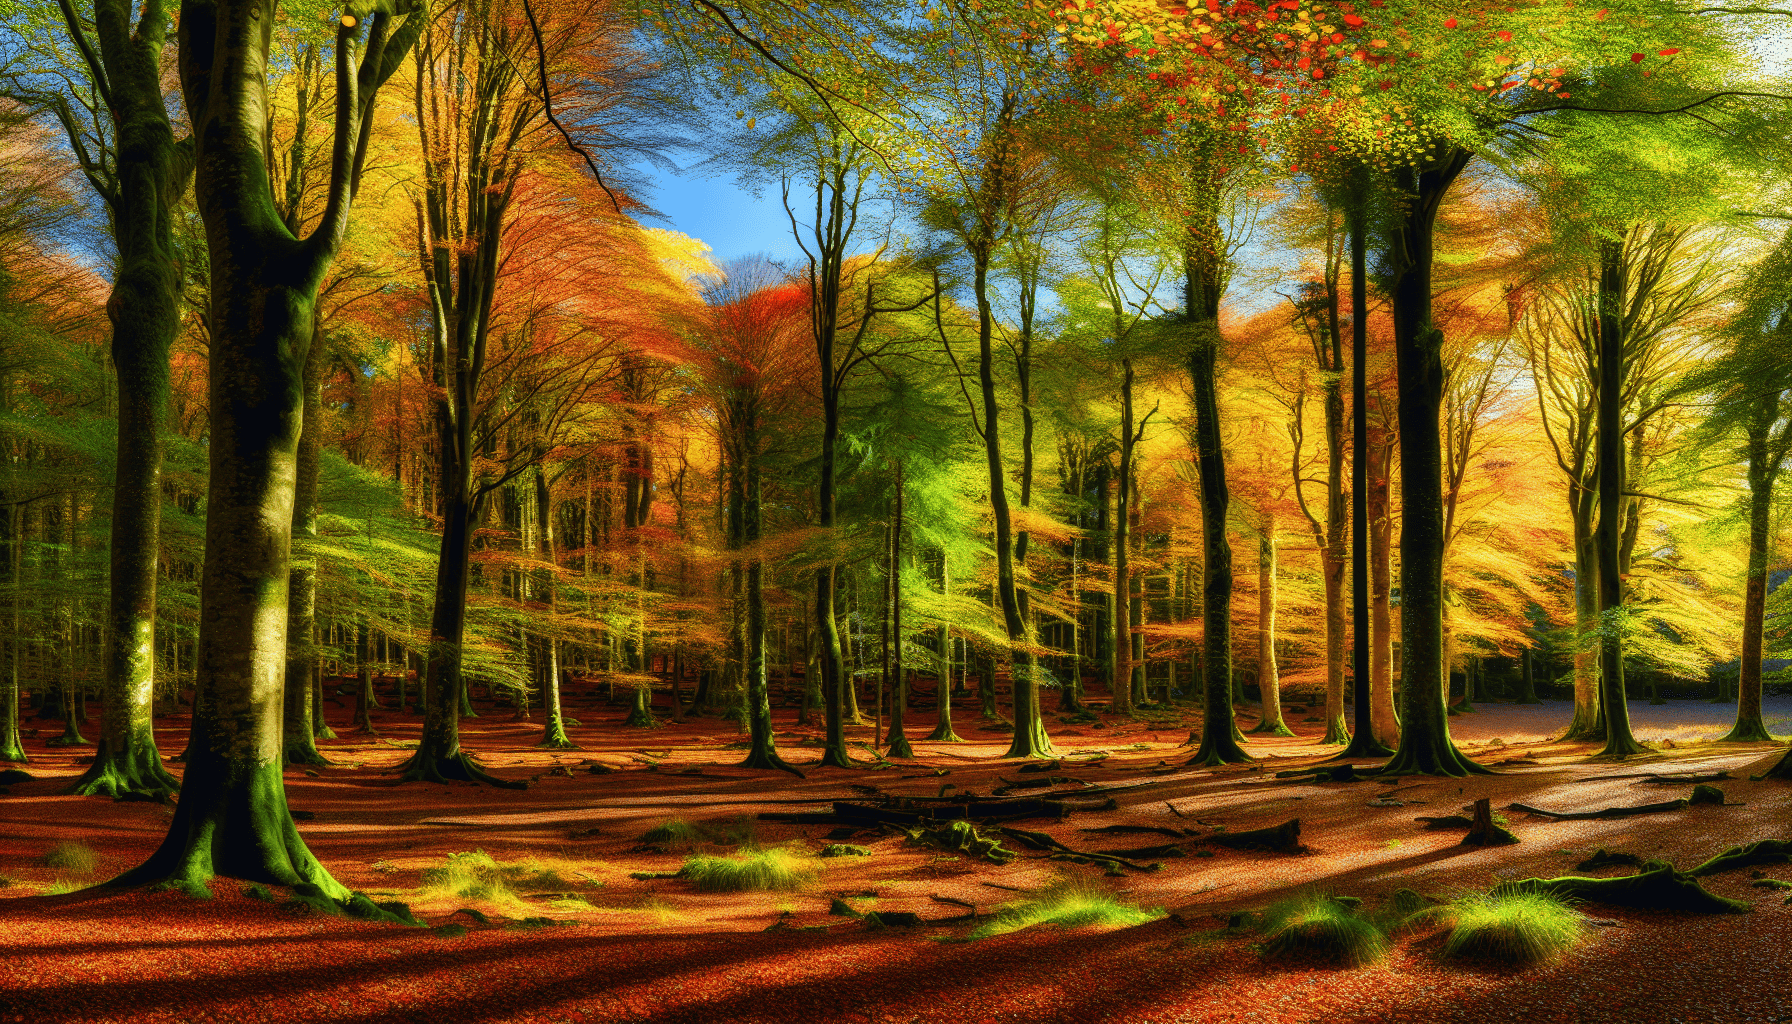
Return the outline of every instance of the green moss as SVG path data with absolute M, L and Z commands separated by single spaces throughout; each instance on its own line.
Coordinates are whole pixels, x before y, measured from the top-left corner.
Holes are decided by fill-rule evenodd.
M 1120 928 L 1137 926 L 1161 918 L 1164 912 L 1157 908 L 1143 908 L 1132 902 L 1119 900 L 1099 889 L 1079 881 L 1069 881 L 1046 888 L 1000 908 L 995 919 L 980 926 L 971 933 L 969 938 L 978 939 L 1005 934 L 1040 925 L 1053 925 L 1063 928 L 1086 927 Z
M 48 867 L 84 875 L 90 875 L 97 869 L 99 856 L 91 847 L 79 842 L 61 842 L 51 847 L 42 857 L 42 863 Z
M 793 891 L 814 876 L 814 869 L 786 851 L 773 849 L 748 852 L 731 856 L 696 856 L 687 860 L 680 875 L 693 883 L 698 890 L 708 892 Z
M 1352 966 L 1359 966 L 1381 959 L 1387 948 L 1387 938 L 1373 922 L 1358 915 L 1354 906 L 1324 894 L 1310 894 L 1274 903 L 1266 910 L 1259 926 L 1265 938 L 1262 948 L 1265 956 L 1273 958 L 1309 955 Z
M 1454 923 L 1443 947 L 1445 957 L 1484 959 L 1513 964 L 1528 964 L 1547 960 L 1569 949 L 1579 942 L 1587 921 L 1564 901 L 1537 892 L 1500 895 L 1470 894 L 1451 902 L 1444 911 Z
M 863 857 L 870 856 L 871 852 L 868 848 L 851 844 L 828 844 L 820 851 L 820 856 L 824 858 L 831 858 L 848 856 Z

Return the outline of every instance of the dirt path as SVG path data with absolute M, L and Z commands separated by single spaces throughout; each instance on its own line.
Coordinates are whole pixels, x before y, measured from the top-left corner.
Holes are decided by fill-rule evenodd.
M 830 827 L 753 820 L 759 812 L 815 810 L 863 795 L 854 785 L 910 797 L 991 790 L 1022 777 L 1015 762 L 980 762 L 1005 750 L 1006 735 L 978 729 L 974 710 L 955 715 L 966 745 L 917 744 L 918 762 L 880 770 L 810 772 L 808 779 L 733 769 L 735 728 L 710 717 L 645 733 L 616 727 L 626 709 L 579 704 L 575 752 L 534 751 L 538 726 L 494 709 L 467 725 L 468 743 L 499 776 L 539 778 L 525 793 L 466 786 L 395 786 L 387 772 L 417 735 L 417 719 L 385 712 L 380 739 L 326 743 L 336 767 L 287 775 L 305 839 L 340 881 L 382 899 L 402 899 L 432 925 L 469 906 L 489 916 L 460 938 L 287 911 L 243 896 L 243 883 L 220 879 L 210 903 L 171 893 L 47 892 L 101 880 L 147 856 L 166 830 L 167 808 L 60 796 L 81 755 L 27 739 L 34 776 L 0 801 L 0 986 L 0 1022 L 197 1021 L 1042 1021 L 1792 1021 L 1783 981 L 1792 953 L 1792 910 L 1741 872 L 1709 879 L 1710 890 L 1753 903 L 1752 915 L 1701 917 L 1596 909 L 1609 924 L 1560 962 L 1518 973 L 1442 966 L 1422 942 L 1403 939 L 1383 965 L 1357 970 L 1265 963 L 1246 939 L 1214 932 L 1225 914 L 1312 887 L 1378 901 L 1402 886 L 1441 896 L 1515 877 L 1561 874 L 1599 845 L 1689 865 L 1740 841 L 1792 837 L 1792 785 L 1746 780 L 1779 751 L 1767 745 L 1695 744 L 1696 731 L 1726 724 L 1722 708 L 1697 702 L 1632 706 L 1644 739 L 1685 738 L 1643 767 L 1580 764 L 1588 748 L 1540 742 L 1566 717 L 1566 705 L 1490 705 L 1451 724 L 1470 751 L 1506 774 L 1466 780 L 1341 784 L 1272 778 L 1322 752 L 1306 722 L 1297 737 L 1252 744 L 1260 765 L 1214 771 L 1184 769 L 1186 725 L 1166 722 L 1053 727 L 1054 738 L 1072 758 L 1107 750 L 1105 761 L 1061 766 L 1059 791 L 1112 786 L 1117 810 L 1018 823 L 1078 848 L 1137 847 L 1169 841 L 1152 835 L 1093 836 L 1079 829 L 1117 824 L 1239 831 L 1301 818 L 1306 855 L 1250 854 L 1189 844 L 1158 871 L 1114 877 L 1031 853 L 1000 867 L 867 832 L 853 838 L 873 855 L 818 861 L 820 876 L 796 893 L 697 894 L 682 880 L 633 880 L 631 872 L 676 871 L 688 852 L 726 849 L 731 842 L 647 851 L 641 834 L 675 816 L 760 844 L 817 852 Z M 980 911 L 1069 875 L 1175 916 L 1124 931 L 1034 929 L 976 942 L 952 942 L 968 925 L 876 930 L 827 913 L 837 895 L 863 910 L 914 911 L 929 919 Z M 1643 803 L 1685 794 L 1605 774 L 1730 769 L 1729 805 L 1609 821 L 1555 822 L 1512 813 L 1520 846 L 1466 850 L 1455 833 L 1421 831 L 1414 816 L 1451 814 L 1477 797 L 1565 809 Z M 514 886 L 533 895 L 471 899 L 427 888 L 424 873 L 474 848 L 555 883 Z M 90 875 L 43 866 L 44 851 L 65 840 L 87 843 L 101 859 Z M 794 760 L 813 759 L 789 712 L 779 712 L 780 741 Z M 178 751 L 185 722 L 171 717 L 159 739 Z M 1369 805 L 1393 789 L 1400 808 Z M 570 923 L 523 928 L 528 916 Z M 588 759 L 617 770 L 592 775 Z M 1792 716 L 1784 700 L 1767 717 Z

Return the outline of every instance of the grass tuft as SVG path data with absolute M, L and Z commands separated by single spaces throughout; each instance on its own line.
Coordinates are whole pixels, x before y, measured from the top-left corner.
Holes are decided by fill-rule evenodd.
M 1300 955 L 1310 955 L 1352 966 L 1360 966 L 1381 959 L 1388 945 L 1385 935 L 1373 922 L 1357 915 L 1354 906 L 1324 894 L 1311 894 L 1276 902 L 1264 912 L 1260 927 L 1265 939 L 1262 948 L 1265 955 L 1272 958 Z
M 595 886 L 603 884 L 591 879 L 567 862 L 546 862 L 533 858 L 512 862 L 499 861 L 481 849 L 449 854 L 444 867 L 426 869 L 420 877 L 420 886 L 427 897 L 472 899 L 512 905 L 523 905 L 522 896 L 530 892 L 566 891 L 577 886 Z M 582 877 L 576 882 L 567 881 L 560 867 Z
M 980 926 L 969 934 L 969 938 L 978 939 L 1001 935 L 1039 925 L 1053 925 L 1063 928 L 1087 927 L 1120 928 L 1137 926 L 1161 918 L 1164 911 L 1156 908 L 1142 908 L 1135 903 L 1120 900 L 1082 881 L 1067 881 L 1039 891 L 1000 909 L 995 919 Z
M 1529 893 L 1501 895 L 1469 894 L 1456 899 L 1446 908 L 1454 922 L 1443 949 L 1444 956 L 1483 959 L 1518 965 L 1542 962 L 1569 950 L 1581 940 L 1586 919 L 1564 901 L 1544 894 Z
M 97 868 L 100 856 L 87 844 L 76 842 L 61 842 L 50 848 L 42 857 L 43 864 L 51 868 L 87 875 L 92 874 Z
M 815 874 L 815 869 L 786 851 L 773 849 L 745 852 L 730 856 L 695 856 L 687 860 L 681 873 L 699 892 L 790 891 L 798 889 Z
M 642 843 L 663 847 L 678 847 L 687 848 L 709 841 L 709 837 L 703 829 L 696 824 L 680 818 L 674 818 L 646 830 L 642 838 Z

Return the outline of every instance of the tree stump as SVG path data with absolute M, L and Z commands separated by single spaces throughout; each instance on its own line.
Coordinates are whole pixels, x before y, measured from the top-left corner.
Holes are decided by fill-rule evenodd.
M 1499 846 L 1516 844 L 1521 841 L 1512 832 L 1492 820 L 1490 799 L 1483 798 L 1475 801 L 1472 814 L 1472 823 L 1469 831 L 1462 841 L 1461 845 L 1488 846 Z

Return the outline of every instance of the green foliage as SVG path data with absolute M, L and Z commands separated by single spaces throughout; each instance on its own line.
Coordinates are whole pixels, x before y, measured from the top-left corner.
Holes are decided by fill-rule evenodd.
M 1361 966 L 1380 959 L 1387 950 L 1387 938 L 1376 924 L 1358 914 L 1354 905 L 1328 895 L 1314 893 L 1273 903 L 1264 913 L 1259 927 L 1264 935 L 1263 952 L 1266 957 L 1313 956 L 1351 966 Z
M 696 856 L 687 860 L 680 874 L 703 892 L 795 891 L 814 876 L 816 870 L 801 859 L 784 850 L 771 849 L 747 852 L 730 856 Z
M 99 857 L 96 851 L 84 843 L 65 841 L 52 846 L 42 857 L 42 864 L 53 869 L 70 871 L 83 875 L 90 875 L 97 869 Z
M 1138 926 L 1163 917 L 1163 910 L 1156 908 L 1143 908 L 1133 902 L 1121 900 L 1081 880 L 1066 880 L 1002 907 L 994 920 L 981 925 L 970 934 L 969 938 L 978 939 L 1005 934 L 1039 925 L 1052 925 L 1062 928 L 1097 927 L 1108 929 Z
M 1545 961 L 1566 951 L 1580 942 L 1587 920 L 1564 901 L 1541 893 L 1518 893 L 1501 895 L 1467 894 L 1453 901 L 1440 911 L 1453 923 L 1443 948 L 1443 955 L 1451 958 L 1482 959 L 1520 965 Z

